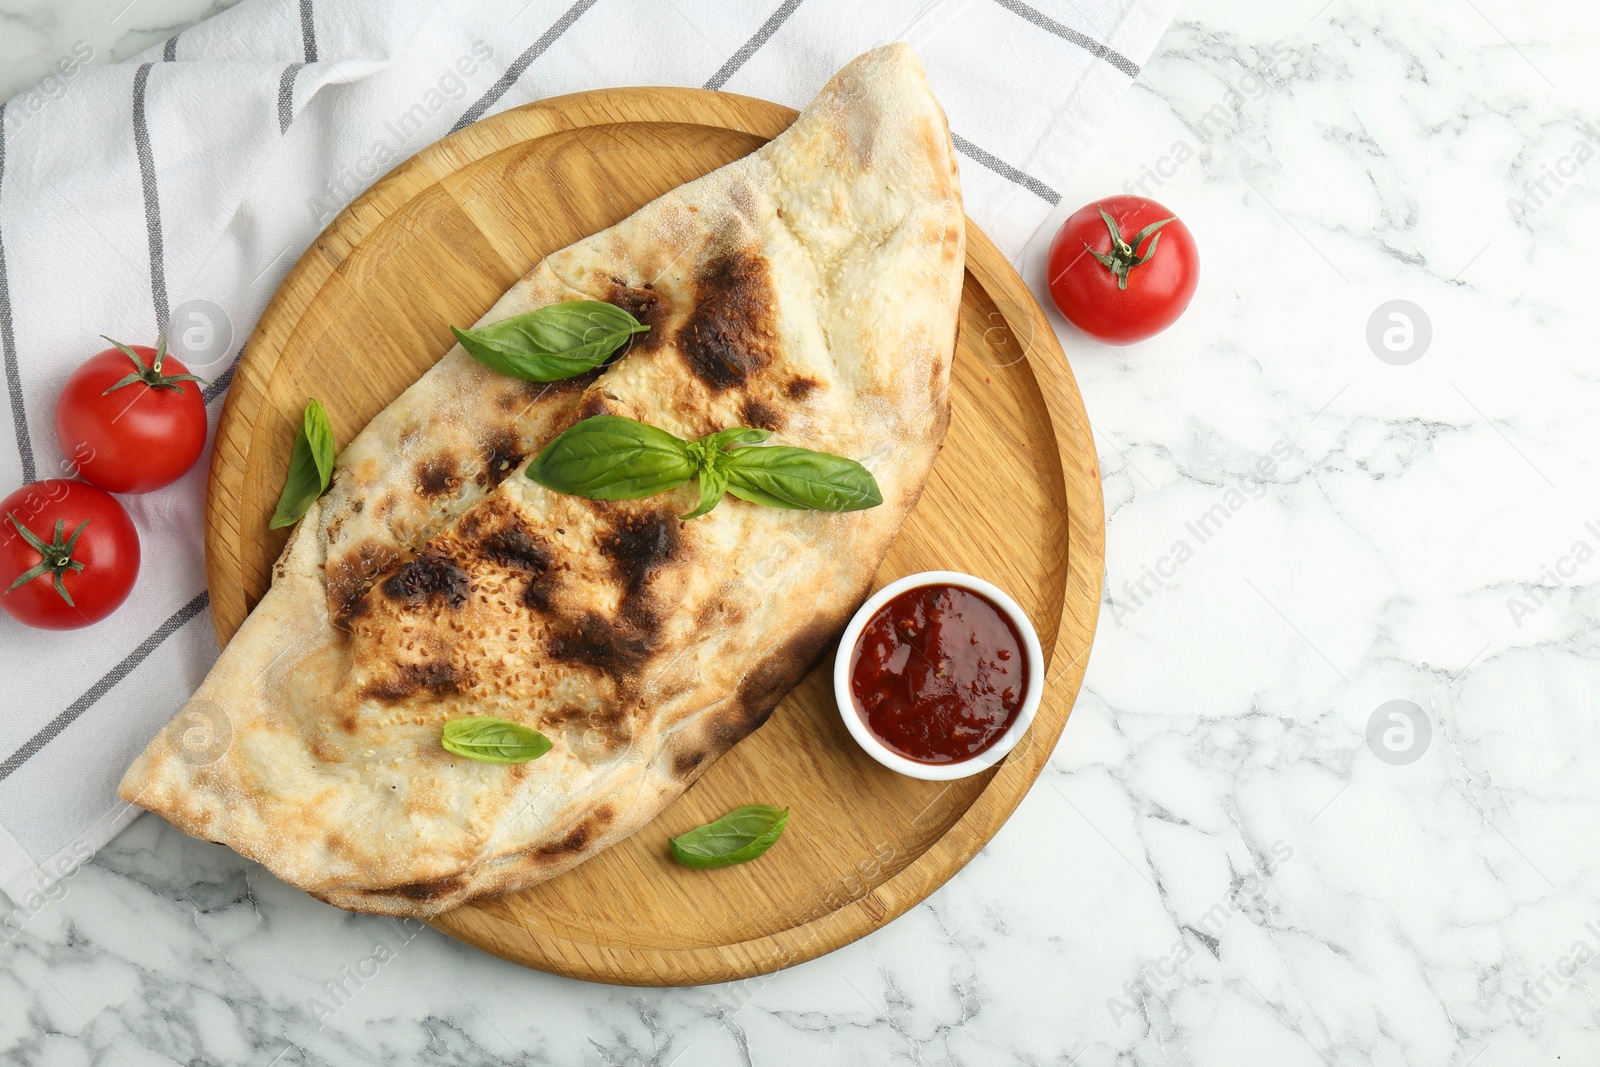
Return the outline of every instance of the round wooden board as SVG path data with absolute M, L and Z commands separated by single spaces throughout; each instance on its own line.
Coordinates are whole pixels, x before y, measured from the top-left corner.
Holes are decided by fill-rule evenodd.
M 554 973 L 614 983 L 672 985 L 734 980 L 810 959 L 857 939 L 918 903 L 955 873 L 991 838 L 1031 786 L 1058 738 L 1079 689 L 1097 617 L 1103 566 L 1103 512 L 1096 456 L 1081 398 L 1057 341 L 1027 287 L 988 239 L 969 223 L 967 273 L 952 381 L 953 422 L 927 489 L 882 567 L 880 584 L 912 571 L 945 567 L 975 573 L 1011 591 L 1036 622 L 1049 662 L 1043 705 L 1026 740 L 993 772 L 948 784 L 914 781 L 886 771 L 860 751 L 840 723 L 828 679 L 832 656 L 787 697 L 766 725 L 717 762 L 687 793 L 632 839 L 527 892 L 476 901 L 436 919 L 437 928 L 496 955 Z M 473 322 L 542 257 L 624 218 L 643 203 L 757 148 L 790 124 L 796 112 L 768 102 L 703 90 L 643 88 L 578 93 L 498 114 L 430 146 L 379 181 L 330 224 L 289 273 L 240 358 L 218 429 L 208 491 L 207 567 L 215 626 L 225 643 L 263 593 L 287 532 L 267 529 L 305 401 L 315 394 L 331 411 L 341 445 L 450 348 L 449 325 Z M 753 801 L 792 806 L 784 839 L 758 862 L 709 873 L 683 869 L 670 860 L 666 838 Z

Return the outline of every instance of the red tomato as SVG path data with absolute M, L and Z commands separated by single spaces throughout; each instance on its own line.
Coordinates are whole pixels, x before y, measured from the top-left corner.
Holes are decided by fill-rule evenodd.
M 80 366 L 69 379 L 56 405 L 57 442 L 83 479 L 114 493 L 144 493 L 173 483 L 192 466 L 204 448 L 207 426 L 204 401 L 197 383 L 203 380 L 189 373 L 179 360 L 147 346 L 125 346 L 113 341 L 115 347 L 102 351 Z
M 53 478 L 20 488 L 0 502 L 0 591 L 0 607 L 19 621 L 43 629 L 72 629 L 92 624 L 112 613 L 127 597 L 137 577 L 141 554 L 137 531 L 125 510 L 109 493 L 81 482 Z
M 1198 285 L 1199 263 L 1193 236 L 1183 222 L 1160 204 L 1142 197 L 1120 194 L 1091 203 L 1069 216 L 1052 241 L 1048 259 L 1048 284 L 1053 300 L 1066 318 L 1085 333 L 1108 344 L 1125 345 L 1151 337 L 1171 325 L 1187 307 Z

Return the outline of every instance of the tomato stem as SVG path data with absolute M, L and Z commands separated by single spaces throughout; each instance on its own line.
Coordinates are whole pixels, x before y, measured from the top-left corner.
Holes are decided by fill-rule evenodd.
M 1097 210 L 1109 230 L 1112 247 L 1110 254 L 1098 252 L 1085 241 L 1085 247 L 1097 260 L 1117 277 L 1119 290 L 1126 290 L 1129 272 L 1135 267 L 1146 262 L 1154 256 L 1160 235 L 1156 231 L 1175 220 L 1175 216 L 1152 223 L 1144 228 L 1129 241 L 1124 240 L 1114 219 L 1102 207 Z M 1142 256 L 1136 251 L 1146 238 L 1150 239 L 1148 247 Z
M 52 541 L 47 543 L 34 534 L 9 511 L 6 516 L 26 542 L 42 556 L 40 562 L 15 579 L 2 595 L 9 593 L 44 573 L 53 573 L 55 589 L 69 607 L 76 607 L 63 582 L 63 571 L 82 572 L 85 564 L 72 558 L 73 551 L 89 520 L 83 520 L 69 537 L 64 540 L 65 520 L 57 518 Z
M 147 368 L 138 354 L 130 347 L 105 335 L 101 336 L 129 357 L 133 362 L 136 369 L 105 390 L 102 395 L 107 395 L 111 392 L 140 381 L 152 388 L 181 391 L 181 382 L 192 381 L 204 386 L 209 384 L 201 377 L 191 374 L 166 375 L 161 372 L 166 353 L 166 335 L 161 336 L 156 354 L 151 366 Z

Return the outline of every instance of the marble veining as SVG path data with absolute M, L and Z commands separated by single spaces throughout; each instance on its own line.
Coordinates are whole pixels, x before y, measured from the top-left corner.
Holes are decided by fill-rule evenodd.
M 1580 3 L 1199 0 L 1182 11 L 1054 218 L 1110 191 L 1144 192 L 1182 213 L 1198 237 L 1205 273 L 1194 306 L 1169 333 L 1129 350 L 1100 348 L 1055 319 L 1094 420 L 1106 495 L 1108 562 L 1100 629 L 1083 693 L 1045 775 L 993 843 L 930 900 L 859 944 L 774 976 L 718 987 L 659 991 L 587 985 L 515 968 L 412 923 L 339 913 L 232 855 L 144 817 L 40 903 L 0 927 L 0 1062 L 17 1063 L 1036 1064 L 1515 1067 L 1600 1056 L 1597 673 L 1600 560 L 1594 240 L 1598 14 Z M 115 3 L 0 0 L 0 97 L 24 89 L 85 40 L 98 60 L 125 56 L 207 12 L 206 0 L 147 0 L 108 24 Z M 1048 224 L 1028 248 L 1024 274 L 1042 294 Z

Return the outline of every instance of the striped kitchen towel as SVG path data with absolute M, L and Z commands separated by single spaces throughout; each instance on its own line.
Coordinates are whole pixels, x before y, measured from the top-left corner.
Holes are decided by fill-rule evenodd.
M 701 85 L 803 106 L 834 70 L 874 45 L 904 39 L 920 53 L 955 134 L 968 213 L 1013 258 L 1057 202 L 1064 179 L 1084 158 L 1166 26 L 1178 0 L 454 0 L 246 0 L 123 65 L 65 65 L 49 86 L 17 95 L 0 108 L 0 336 L 12 439 L 0 446 L 0 492 L 69 470 L 53 434 L 53 404 L 68 374 L 109 336 L 149 344 L 164 332 L 191 369 L 215 382 L 205 392 L 214 418 L 241 346 L 279 282 L 332 216 L 379 176 L 427 144 L 488 114 L 556 94 L 616 85 Z M 85 859 L 137 814 L 114 796 L 122 770 L 200 681 L 217 654 L 203 574 L 203 461 L 175 486 L 125 500 L 143 538 L 144 566 L 130 600 L 106 622 L 73 633 L 39 633 L 0 616 L 0 885 L 18 908 Z

